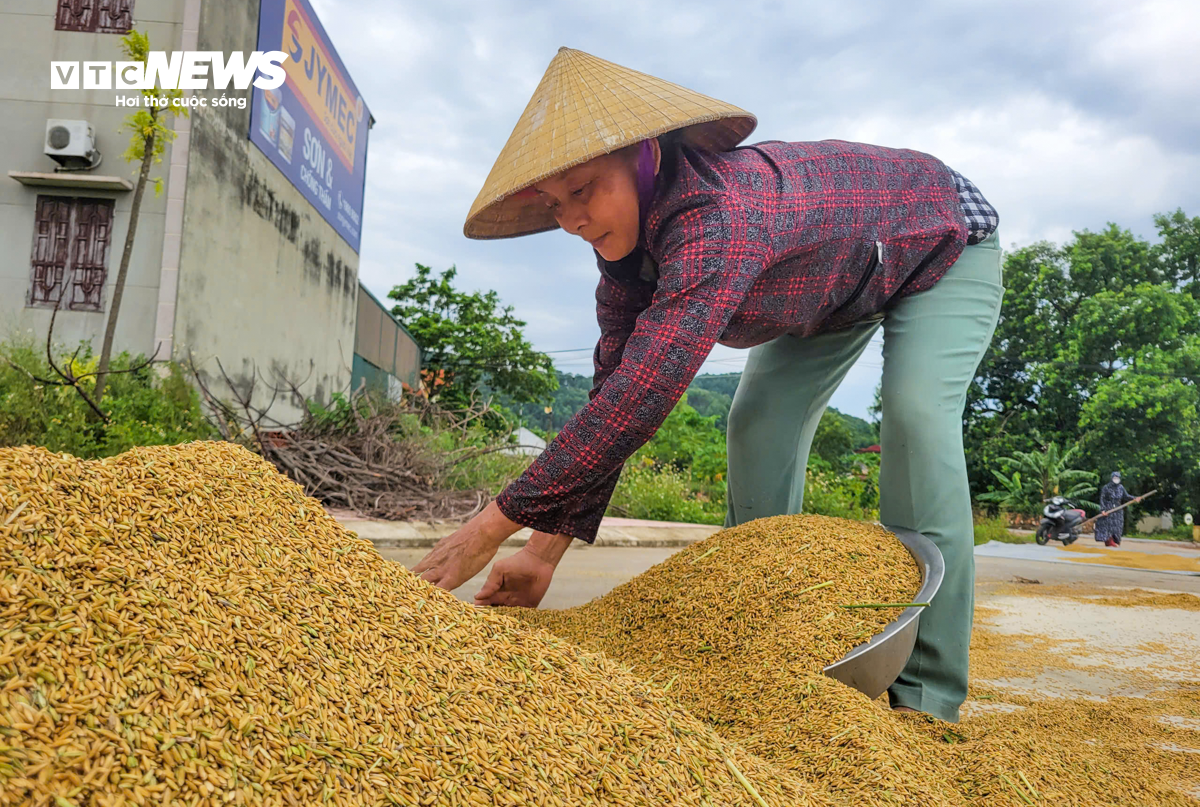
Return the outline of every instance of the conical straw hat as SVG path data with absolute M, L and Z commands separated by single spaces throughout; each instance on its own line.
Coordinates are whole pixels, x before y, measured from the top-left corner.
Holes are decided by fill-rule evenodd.
M 756 118 L 744 110 L 643 73 L 564 47 L 556 54 L 493 167 L 463 226 L 466 237 L 481 239 L 511 237 L 544 231 L 558 226 L 549 208 L 531 192 L 520 193 L 535 183 L 595 157 L 670 131 L 687 128 L 681 135 L 686 142 L 711 150 L 728 150 L 744 139 L 755 128 Z

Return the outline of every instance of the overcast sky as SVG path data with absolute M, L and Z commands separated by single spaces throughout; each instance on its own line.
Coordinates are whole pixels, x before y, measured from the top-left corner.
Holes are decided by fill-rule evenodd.
M 751 110 L 760 122 L 748 141 L 845 139 L 930 152 L 972 180 L 999 210 L 1004 248 L 1069 239 L 1071 232 L 1115 223 L 1153 239 L 1152 214 L 1180 208 L 1200 216 L 1200 4 L 1193 0 L 1042 0 L 993 4 L 916 0 L 905 2 L 650 2 L 639 0 L 581 3 L 517 0 L 470 3 L 384 0 L 311 0 L 378 123 L 370 133 L 360 272 L 361 280 L 379 297 L 411 275 L 416 261 L 440 270 L 457 265 L 461 289 L 494 288 L 527 324 L 527 334 L 539 351 L 588 350 L 554 354 L 559 369 L 591 375 L 590 350 L 598 336 L 593 298 L 597 272 L 589 246 L 561 231 L 501 241 L 470 241 L 461 234 L 466 213 L 557 48 L 564 44 Z M 878 346 L 871 347 L 832 399 L 837 408 L 863 417 L 880 373 Z M 718 346 L 702 373 L 740 370 L 746 353 Z

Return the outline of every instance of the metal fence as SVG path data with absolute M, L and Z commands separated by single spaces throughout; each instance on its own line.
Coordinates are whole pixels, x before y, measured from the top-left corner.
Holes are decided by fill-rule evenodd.
M 421 365 L 421 349 L 413 337 L 367 289 L 360 284 L 358 292 L 357 320 L 354 349 L 353 388 L 357 389 L 362 381 L 372 388 L 384 387 L 384 392 L 390 386 L 382 376 L 389 376 L 414 388 L 418 388 Z

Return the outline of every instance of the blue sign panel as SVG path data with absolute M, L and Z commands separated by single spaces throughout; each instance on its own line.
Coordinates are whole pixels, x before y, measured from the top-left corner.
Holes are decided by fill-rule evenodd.
M 307 0 L 261 0 L 257 49 L 261 51 L 281 51 L 289 55 L 282 65 L 287 75 L 285 83 L 275 90 L 253 88 L 250 138 L 282 173 L 299 189 L 357 253 L 360 245 L 367 142 L 371 115 Z

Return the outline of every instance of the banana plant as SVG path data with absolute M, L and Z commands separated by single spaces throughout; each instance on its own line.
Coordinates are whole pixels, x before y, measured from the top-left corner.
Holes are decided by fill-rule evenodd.
M 1055 442 L 1049 442 L 1043 451 L 1015 452 L 1013 457 L 1000 459 L 1019 470 L 1024 472 L 1041 500 L 1061 495 L 1080 505 L 1098 508 L 1097 503 L 1084 498 L 1096 492 L 1097 473 L 1074 468 L 1070 465 L 1080 451 L 1078 444 L 1063 452 Z
M 1024 512 L 1030 509 L 1032 502 L 1032 497 L 1021 478 L 1020 471 L 1014 471 L 1009 477 L 992 468 L 991 473 L 1000 482 L 1001 488 L 982 494 L 977 497 L 979 501 L 997 504 L 1002 510 L 1013 512 Z
M 1098 509 L 1099 504 L 1086 498 L 1097 491 L 1098 474 L 1070 467 L 1081 448 L 1077 445 L 1063 452 L 1055 442 L 1049 442 L 1042 451 L 1014 452 L 1012 457 L 1001 457 L 999 462 L 1012 473 L 1008 477 L 993 468 L 992 473 L 1001 484 L 1001 489 L 978 496 L 981 501 L 994 502 L 1007 509 L 1016 510 L 1040 509 L 1041 502 L 1054 496 L 1063 496 L 1078 505 Z

